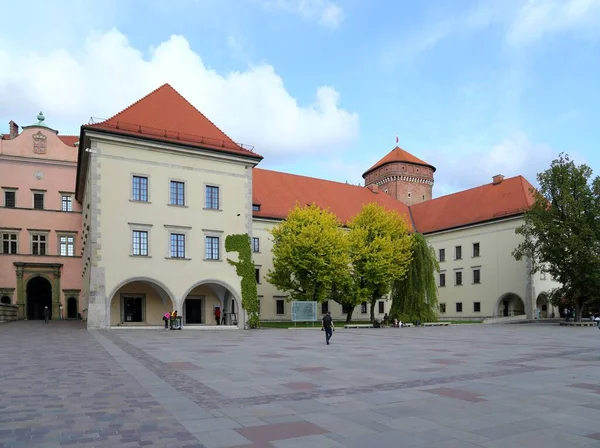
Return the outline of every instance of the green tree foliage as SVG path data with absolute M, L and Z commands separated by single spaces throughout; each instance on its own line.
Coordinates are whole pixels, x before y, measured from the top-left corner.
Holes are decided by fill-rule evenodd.
M 435 273 L 439 272 L 439 265 L 433 248 L 429 246 L 424 236 L 418 232 L 412 236 L 413 242 L 413 254 L 406 276 L 394 282 L 392 288 L 392 306 L 390 314 L 391 319 L 396 318 L 403 322 L 413 322 L 417 320 L 424 322 L 433 322 L 437 320 L 437 313 L 436 313 L 438 293 Z
M 348 310 L 347 313 L 346 322 L 350 324 L 354 308 L 361 303 L 361 298 L 356 289 L 356 283 L 353 281 L 350 270 L 346 269 L 337 275 L 332 284 L 332 286 L 328 296 L 328 300 L 332 300 L 342 306 L 342 308 Z
M 241 278 L 242 306 L 248 314 L 248 326 L 251 328 L 258 328 L 259 324 L 259 311 L 257 287 L 254 264 L 252 260 L 251 244 L 249 234 L 235 234 L 233 235 L 228 235 L 225 240 L 225 246 L 226 252 L 238 252 L 238 261 L 227 259 L 228 263 L 236 267 L 236 272 Z
M 580 320 L 585 306 L 598 299 L 600 288 L 600 178 L 596 177 L 592 180 L 592 169 L 585 165 L 575 165 L 568 155 L 560 154 L 558 159 L 553 161 L 550 168 L 537 176 L 540 187 L 538 191 L 532 191 L 535 199 L 533 206 L 525 213 L 525 223 L 515 231 L 524 237 L 524 241 L 514 250 L 513 255 L 518 261 L 529 257 L 532 263 L 532 273 L 544 270 L 562 285 L 559 291 L 555 291 L 553 303 L 572 304 L 576 307 L 576 319 Z
M 371 203 L 364 206 L 360 212 L 351 221 L 348 226 L 350 230 L 348 236 L 349 251 L 352 270 L 353 291 L 358 302 L 366 301 L 371 304 L 370 316 L 373 322 L 375 303 L 390 291 L 392 282 L 401 278 L 405 275 L 412 256 L 412 239 L 409 233 L 409 228 L 404 218 L 394 211 L 388 211 L 383 207 L 375 203 Z
M 291 211 L 286 220 L 274 227 L 271 231 L 273 239 L 273 269 L 268 272 L 266 276 L 267 281 L 275 286 L 280 290 L 288 293 L 290 300 L 317 301 L 322 302 L 328 298 L 333 283 L 336 278 L 344 278 L 348 269 L 349 263 L 346 239 L 341 228 L 341 224 L 336 215 L 313 204 L 306 207 L 297 206 Z

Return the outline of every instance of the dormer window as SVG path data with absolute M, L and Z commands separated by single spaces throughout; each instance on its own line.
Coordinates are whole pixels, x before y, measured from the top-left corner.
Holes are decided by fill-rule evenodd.
M 260 211 L 260 204 L 253 204 L 252 206 L 252 210 L 255 211 Z

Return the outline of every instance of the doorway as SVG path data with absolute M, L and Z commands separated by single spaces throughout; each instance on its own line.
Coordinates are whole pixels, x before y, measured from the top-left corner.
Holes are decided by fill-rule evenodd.
M 48 306 L 49 312 L 49 319 L 52 319 L 52 287 L 50 282 L 44 277 L 39 276 L 30 279 L 27 284 L 26 290 L 27 302 L 27 320 L 44 320 L 44 308 Z
M 73 319 L 77 318 L 77 299 L 73 297 L 70 297 L 67 301 L 67 318 L 69 319 Z
M 6 296 L 4 296 L 0 299 L 0 303 L 5 304 L 11 304 L 11 300 L 10 297 Z
M 190 298 L 188 297 L 185 301 L 185 324 L 203 324 L 202 313 L 202 308 L 203 302 L 201 298 Z
M 123 298 L 123 316 L 122 321 L 125 323 L 133 323 L 135 322 L 139 323 L 144 321 L 143 317 L 143 297 L 137 296 L 127 296 Z

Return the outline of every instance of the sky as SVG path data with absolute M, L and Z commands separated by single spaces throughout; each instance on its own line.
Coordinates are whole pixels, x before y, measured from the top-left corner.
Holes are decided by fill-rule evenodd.
M 205 0 L 106 0 L 94 2 L 86 0 L 26 1 L 0 0 L 3 22 L 0 32 L 0 131 L 7 132 L 10 119 L 21 125 L 31 125 L 42 110 L 46 124 L 64 134 L 78 134 L 80 125 L 99 118 L 108 118 L 167 81 L 235 141 L 253 146 L 264 158 L 260 167 L 362 185 L 362 173 L 395 147 L 397 137 L 399 146 L 436 167 L 434 197 L 491 182 L 493 174 L 522 175 L 535 184 L 536 173 L 543 171 L 560 152 L 600 170 L 600 83 L 600 0 Z

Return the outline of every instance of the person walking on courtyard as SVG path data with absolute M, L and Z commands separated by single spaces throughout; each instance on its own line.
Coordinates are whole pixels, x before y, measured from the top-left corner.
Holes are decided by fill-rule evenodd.
M 329 345 L 330 343 L 330 338 L 332 337 L 332 333 L 334 330 L 334 325 L 332 317 L 331 318 L 331 313 L 328 311 L 326 315 L 322 318 L 322 329 L 325 333 L 326 339 L 326 344 Z
M 49 309 L 46 305 L 43 312 L 46 325 L 47 324 L 49 319 Z
M 216 325 L 220 325 L 220 320 L 221 312 L 220 307 L 216 307 L 215 309 L 215 313 Z

